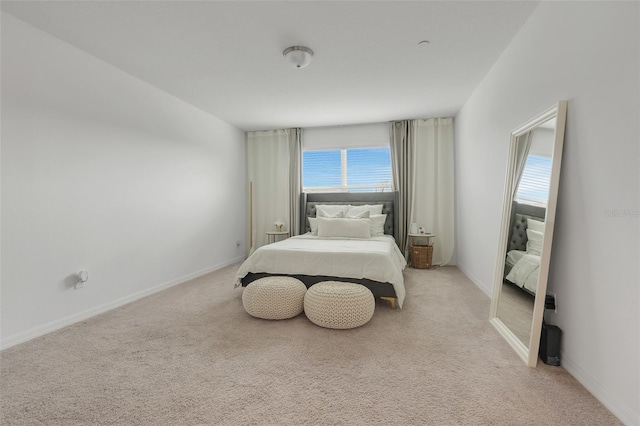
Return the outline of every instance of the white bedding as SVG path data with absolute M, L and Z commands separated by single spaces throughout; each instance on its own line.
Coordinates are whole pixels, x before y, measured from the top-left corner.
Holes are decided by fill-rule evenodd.
M 509 252 L 507 257 L 508 261 L 518 259 L 509 273 L 506 277 L 506 279 L 522 288 L 524 288 L 534 294 L 536 292 L 539 273 L 540 261 L 540 255 L 528 254 L 525 252 L 513 250 Z
M 240 279 L 249 273 L 318 275 L 364 279 L 391 283 L 395 290 L 398 306 L 402 307 L 405 294 L 403 272 L 406 262 L 392 237 L 388 235 L 363 239 L 323 238 L 308 233 L 261 247 L 252 254 L 240 267 L 236 275 L 236 286 L 240 285 Z

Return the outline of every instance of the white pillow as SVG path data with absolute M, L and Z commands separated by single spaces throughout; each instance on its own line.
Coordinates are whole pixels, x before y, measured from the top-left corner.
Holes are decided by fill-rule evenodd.
M 369 211 L 371 215 L 378 215 L 382 214 L 383 205 L 381 204 L 379 205 L 364 205 L 356 206 L 348 205 L 347 214 L 352 215 L 356 215 L 364 211 Z
M 320 217 L 317 211 L 322 210 L 329 215 L 325 217 L 345 217 L 344 216 L 348 209 L 348 205 L 316 205 L 316 217 Z M 340 216 L 336 215 L 343 214 Z
M 527 229 L 530 229 L 534 231 L 544 233 L 545 224 L 544 222 L 529 218 L 527 218 Z
M 387 214 L 382 214 L 378 215 L 370 215 L 371 225 L 371 237 L 381 236 L 385 235 L 384 234 L 384 227 L 386 220 Z
M 338 211 L 332 212 L 324 210 L 326 209 L 317 208 L 316 213 L 316 217 L 319 218 L 321 217 L 326 218 L 343 218 L 345 213 L 344 211 Z
M 528 254 L 541 255 L 541 252 L 543 243 L 544 233 L 540 232 L 529 229 L 526 230 L 528 240 L 526 246 L 526 250 Z
M 516 264 L 525 254 L 526 253 L 519 250 L 512 250 L 507 253 L 506 262 L 512 266 Z
M 334 218 L 324 218 L 317 218 L 318 224 L 318 236 L 323 237 L 361 238 L 369 238 L 370 236 L 371 221 L 368 219 L 356 219 Z
M 357 214 L 353 214 L 349 211 L 348 210 L 344 218 L 355 219 L 370 218 L 370 212 L 365 210 Z
M 313 218 L 309 217 L 310 226 L 311 230 L 311 234 L 317 236 L 318 234 L 318 229 L 317 218 Z

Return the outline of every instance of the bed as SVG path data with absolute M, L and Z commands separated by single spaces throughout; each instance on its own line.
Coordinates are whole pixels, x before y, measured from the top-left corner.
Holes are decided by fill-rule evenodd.
M 336 281 L 351 282 L 363 285 L 370 289 L 376 298 L 388 300 L 394 309 L 397 304 L 401 309 L 405 295 L 403 272 L 406 262 L 396 243 L 397 221 L 395 210 L 396 192 L 383 193 L 346 193 L 302 194 L 301 199 L 300 235 L 260 247 L 240 267 L 236 275 L 236 285 L 245 286 L 259 278 L 276 275 L 291 276 L 301 280 L 308 287 L 322 281 Z M 375 212 L 370 218 L 340 219 L 320 217 L 317 206 L 330 206 L 323 209 L 339 211 L 344 205 L 351 206 L 349 212 L 362 212 L 374 206 L 382 206 L 379 214 Z M 335 227 L 348 226 L 349 232 L 366 221 L 375 222 L 376 236 L 370 237 L 367 229 L 367 237 L 360 235 L 344 238 L 342 232 L 332 233 Z M 312 224 L 319 227 L 312 229 Z
M 505 261 L 504 278 L 506 282 L 514 285 L 531 294 L 535 295 L 538 281 L 542 244 L 544 233 L 545 208 L 519 203 L 514 201 L 512 205 L 508 249 Z

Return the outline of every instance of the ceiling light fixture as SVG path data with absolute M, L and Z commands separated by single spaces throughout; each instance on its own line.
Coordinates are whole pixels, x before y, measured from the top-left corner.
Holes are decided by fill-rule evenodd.
M 307 47 L 301 46 L 291 46 L 284 50 L 283 54 L 291 66 L 297 69 L 305 68 L 311 61 L 313 55 L 313 51 Z

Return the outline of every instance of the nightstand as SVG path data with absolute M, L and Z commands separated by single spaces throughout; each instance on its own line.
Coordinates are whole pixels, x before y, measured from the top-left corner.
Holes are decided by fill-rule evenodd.
M 429 233 L 422 233 L 424 234 L 416 233 L 410 233 L 408 234 L 409 240 L 409 245 L 413 245 L 412 242 L 415 238 L 416 239 L 422 244 L 415 244 L 418 245 L 430 245 L 430 238 L 435 238 L 436 236 L 435 234 Z M 424 244 L 421 243 L 424 242 Z M 423 240 L 425 241 L 420 241 Z
M 411 267 L 419 269 L 429 269 L 432 267 L 433 245 L 429 240 L 437 235 L 430 233 L 408 233 Z
M 267 244 L 270 244 L 275 242 L 280 241 L 289 237 L 289 231 L 267 231 L 265 233 L 267 237 Z M 281 237 L 284 236 L 284 238 Z

